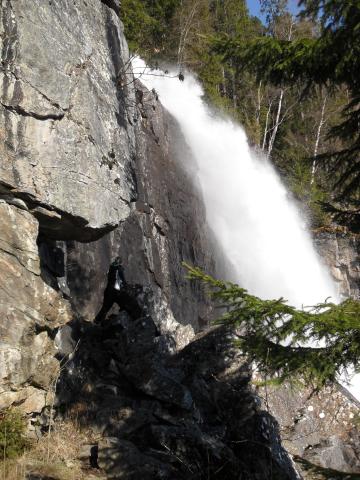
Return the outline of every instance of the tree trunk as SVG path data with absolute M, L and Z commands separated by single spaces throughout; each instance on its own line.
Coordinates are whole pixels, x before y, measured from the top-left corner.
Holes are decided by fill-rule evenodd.
M 181 29 L 178 49 L 177 56 L 178 54 L 178 67 L 181 72 L 184 61 L 184 52 L 186 45 L 188 35 L 190 31 L 196 10 L 199 2 L 196 0 L 188 16 L 185 20 L 186 21 L 182 27 L 180 18 L 180 28 Z
M 271 154 L 275 140 L 280 122 L 280 117 L 282 106 L 283 99 L 284 95 L 284 89 L 281 89 L 279 99 L 277 111 L 275 122 L 270 138 L 268 146 L 267 156 L 269 157 Z
M 316 169 L 316 162 L 318 151 L 319 143 L 321 135 L 321 131 L 325 121 L 324 117 L 327 99 L 327 95 L 325 94 L 323 101 L 320 120 L 318 126 L 317 130 L 313 156 L 314 157 L 312 165 L 311 178 L 311 183 L 310 181 L 311 186 L 314 182 Z
M 265 151 L 266 142 L 268 133 L 268 126 L 269 118 L 271 110 L 272 103 L 270 100 L 269 105 L 268 110 L 267 110 L 265 126 L 263 139 L 262 146 L 262 151 Z
M 283 100 L 284 96 L 284 90 L 285 89 L 281 88 L 280 93 L 277 112 L 276 117 L 275 124 L 273 128 L 269 142 L 267 154 L 268 158 L 270 156 L 273 148 L 278 129 L 281 122 L 280 118 L 282 107 Z M 292 32 L 294 24 L 294 20 L 292 19 L 289 27 L 288 38 L 287 38 L 289 42 L 292 38 Z

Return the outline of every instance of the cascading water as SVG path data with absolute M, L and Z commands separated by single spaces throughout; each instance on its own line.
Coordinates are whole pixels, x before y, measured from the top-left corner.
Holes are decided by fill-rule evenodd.
M 156 90 L 163 105 L 178 121 L 197 162 L 198 175 L 206 208 L 208 223 L 214 232 L 221 247 L 234 266 L 236 281 L 250 292 L 263 298 L 277 298 L 282 296 L 295 306 L 310 305 L 324 301 L 328 297 L 336 298 L 336 291 L 328 273 L 315 252 L 304 222 L 274 170 L 266 159 L 257 157 L 249 148 L 245 132 L 241 127 L 230 120 L 214 116 L 202 100 L 203 90 L 192 74 L 187 74 L 183 82 L 168 78 L 158 71 L 152 73 L 139 58 L 133 62 L 134 72 L 148 88 Z
M 306 224 L 268 160 L 255 154 L 249 146 L 244 130 L 231 120 L 213 114 L 204 102 L 202 89 L 198 81 L 189 73 L 182 82 L 167 76 L 176 76 L 176 72 L 165 75 L 160 71 L 151 71 L 140 58 L 133 60 L 134 75 L 140 78 L 147 88 L 156 90 L 164 107 L 176 118 L 197 163 L 198 175 L 206 208 L 208 225 L 212 228 L 220 246 L 233 265 L 237 283 L 259 297 L 266 299 L 283 297 L 296 307 L 309 306 L 319 303 L 330 297 L 335 303 L 338 299 L 336 288 L 329 274 L 314 249 L 311 238 L 306 229 Z M 360 379 L 357 375 L 350 390 L 360 399 Z

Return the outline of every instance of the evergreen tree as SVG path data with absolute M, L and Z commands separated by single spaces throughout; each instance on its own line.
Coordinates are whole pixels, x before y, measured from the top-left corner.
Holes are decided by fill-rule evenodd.
M 346 86 L 349 96 L 341 121 L 331 129 L 331 136 L 340 139 L 340 149 L 328 151 L 325 158 L 330 159 L 337 193 L 336 200 L 344 201 L 353 206 L 352 215 L 359 215 L 360 195 L 360 85 L 359 73 L 360 69 L 360 0 L 301 0 L 301 4 L 306 8 L 302 15 L 314 20 L 320 16 L 321 31 L 318 37 L 289 40 L 277 38 L 268 35 L 246 43 L 241 39 L 229 39 L 220 47 L 227 57 L 236 58 L 239 65 L 246 66 L 260 78 L 279 86 L 292 85 L 300 81 L 309 88 L 315 85 L 331 85 L 341 87 Z
M 227 312 L 217 321 L 237 327 L 241 333 L 241 338 L 237 343 L 249 359 L 256 362 L 263 374 L 272 377 L 274 382 L 299 379 L 319 387 L 330 381 L 336 381 L 346 369 L 360 370 L 360 302 L 349 299 L 338 305 L 325 301 L 321 304 L 303 309 L 297 309 L 291 306 L 282 298 L 275 300 L 263 300 L 250 294 L 244 289 L 233 283 L 220 281 L 203 273 L 200 269 L 185 265 L 189 273 L 189 278 L 201 281 L 208 287 L 213 298 Z M 303 346 L 310 343 L 319 342 L 322 347 Z
M 158 51 L 162 51 L 166 48 L 168 40 L 167 35 L 171 21 L 177 8 L 182 0 L 122 0 L 121 7 L 121 17 L 125 27 L 126 36 L 130 47 L 133 51 L 140 50 L 150 56 L 152 52 Z

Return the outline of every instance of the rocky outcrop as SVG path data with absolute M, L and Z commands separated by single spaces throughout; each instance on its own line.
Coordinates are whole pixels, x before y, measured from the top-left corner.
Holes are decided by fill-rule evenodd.
M 216 328 L 197 335 L 181 352 L 174 355 L 171 339 L 159 331 L 148 314 L 135 321 L 123 313 L 113 317 L 102 327 L 85 323 L 73 325 L 72 338 L 74 342 L 81 340 L 76 354 L 63 372 L 58 398 L 59 408 L 67 416 L 72 415 L 103 438 L 93 448 L 98 466 L 106 472 L 108 478 L 145 479 L 239 479 L 293 479 L 298 478 L 291 461 L 279 441 L 278 424 L 272 416 L 260 409 L 260 405 L 249 384 L 251 374 L 244 358 L 234 344 L 236 333 L 224 328 Z
M 25 1 L 1 0 L 1 59 L 0 80 L 1 90 L 0 113 L 0 194 L 21 199 L 27 204 L 39 221 L 41 230 L 53 238 L 91 240 L 112 229 L 128 216 L 131 202 L 136 198 L 134 170 L 135 146 L 135 134 L 132 124 L 134 97 L 133 88 L 120 89 L 117 78 L 128 59 L 128 51 L 118 17 L 114 10 L 98 0 L 68 2 L 64 8 L 63 2 Z
M 344 298 L 350 298 L 360 299 L 360 235 L 347 232 L 328 231 L 324 230 L 315 232 L 314 239 L 315 245 L 324 262 L 329 268 L 333 278 L 338 286 L 339 294 Z
M 324 468 L 347 473 L 360 473 L 359 424 L 359 402 L 344 388 L 339 385 L 327 386 L 319 391 L 312 389 L 286 384 L 280 387 L 261 388 L 259 394 L 262 399 L 264 407 L 279 420 L 282 441 L 285 447 L 293 456 Z M 303 478 L 308 478 L 305 472 Z
M 58 371 L 53 339 L 59 326 L 68 323 L 77 312 L 70 308 L 62 246 L 55 242 L 66 239 L 88 241 L 98 238 L 115 227 L 129 215 L 132 202 L 136 196 L 134 169 L 135 149 L 135 132 L 131 122 L 134 92 L 132 88 L 120 89 L 117 83 L 117 73 L 128 60 L 128 52 L 118 16 L 113 9 L 97 0 L 86 2 L 74 1 L 64 6 L 63 2 L 34 2 L 1 0 L 0 133 L 0 208 L 1 222 L 0 257 L 1 289 L 0 294 L 1 328 L 0 404 L 1 408 L 20 403 L 25 411 L 40 411 L 46 401 L 46 392 L 51 393 Z
M 210 318 L 209 302 L 200 286 L 188 281 L 185 277 L 184 261 L 201 266 L 210 273 L 216 270 L 216 248 L 206 224 L 204 207 L 191 177 L 197 173 L 184 168 L 191 155 L 175 121 L 164 110 L 154 94 L 146 90 L 136 81 L 136 109 L 138 117 L 136 177 L 137 183 L 137 201 L 133 203 L 128 217 L 114 231 L 95 242 L 84 244 L 77 242 L 67 242 L 65 246 L 67 284 L 76 310 L 90 322 L 101 308 L 109 265 L 114 258 L 121 256 L 126 278 L 129 283 L 146 286 L 151 295 L 150 307 L 155 321 L 160 329 L 173 332 L 182 345 L 183 328 L 176 332 L 180 324 L 196 330 L 207 325 Z M 184 331 L 185 336 L 190 335 Z
M 162 332 L 172 336 L 175 349 L 188 343 L 197 329 L 208 321 L 209 308 L 200 289 L 186 280 L 182 261 L 199 264 L 209 271 L 214 270 L 214 261 L 207 235 L 203 205 L 190 177 L 180 164 L 190 154 L 176 124 L 164 111 L 154 95 L 132 79 L 126 42 L 123 35 L 116 2 L 87 1 L 61 2 L 35 2 L 2 0 L 1 4 L 0 201 L 2 227 L 0 243 L 1 281 L 1 407 L 23 402 L 25 411 L 32 411 L 25 405 L 29 396 L 37 398 L 36 412 L 47 402 L 45 396 L 58 374 L 53 338 L 58 346 L 63 343 L 59 327 L 78 317 L 92 321 L 101 308 L 110 264 L 118 255 L 122 256 L 127 281 L 145 289 L 153 320 Z
M 28 211 L 0 200 L 0 216 L 1 220 L 0 239 L 0 309 L 1 313 L 0 330 L 0 409 L 5 408 L 12 404 L 21 404 L 25 412 L 40 412 L 45 405 L 46 397 L 52 394 L 51 383 L 55 381 L 59 370 L 57 361 L 54 357 L 55 349 L 49 332 L 72 319 L 72 315 L 69 303 L 56 291 L 46 284 L 41 277 L 40 261 L 36 242 L 38 234 L 38 222 Z

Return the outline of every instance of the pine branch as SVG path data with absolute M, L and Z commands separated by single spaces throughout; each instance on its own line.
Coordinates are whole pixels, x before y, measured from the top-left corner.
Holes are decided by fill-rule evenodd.
M 360 370 L 360 302 L 349 299 L 338 305 L 327 300 L 316 305 L 297 309 L 289 304 L 282 298 L 271 300 L 263 300 L 250 294 L 246 290 L 231 282 L 224 282 L 204 273 L 199 268 L 184 264 L 188 271 L 188 278 L 203 283 L 216 304 L 225 309 L 225 313 L 215 323 L 229 324 L 240 329 L 241 337 L 237 344 L 247 355 L 259 365 L 267 375 L 271 375 L 279 381 L 296 377 L 301 377 L 317 386 L 321 386 L 328 381 L 335 381 L 346 368 Z M 320 344 L 321 348 L 313 347 L 316 343 Z

